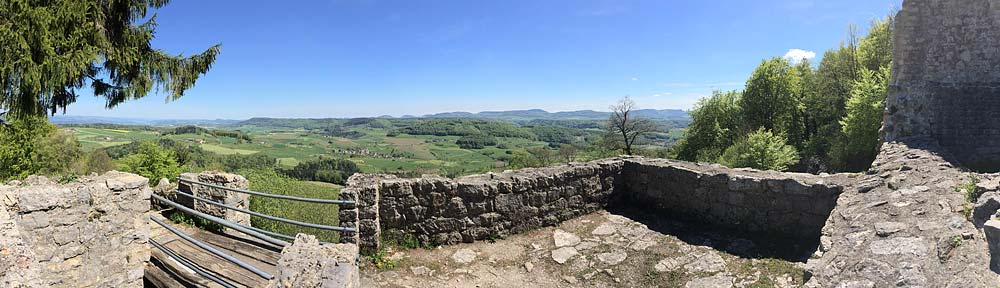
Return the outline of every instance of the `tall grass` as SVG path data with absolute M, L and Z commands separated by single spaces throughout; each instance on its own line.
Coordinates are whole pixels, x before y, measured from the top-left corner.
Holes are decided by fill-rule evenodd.
M 239 174 L 244 176 L 250 181 L 250 190 L 274 194 L 323 199 L 338 199 L 340 190 L 338 186 L 315 183 L 295 180 L 272 170 L 240 170 Z M 250 209 L 253 211 L 279 217 L 318 224 L 339 226 L 338 214 L 339 210 L 337 205 L 327 204 L 310 203 L 254 196 L 250 196 Z M 314 235 L 322 241 L 335 242 L 339 239 L 339 232 L 303 227 L 253 216 L 251 222 L 253 227 L 284 234 L 294 236 L 298 233 L 304 233 Z

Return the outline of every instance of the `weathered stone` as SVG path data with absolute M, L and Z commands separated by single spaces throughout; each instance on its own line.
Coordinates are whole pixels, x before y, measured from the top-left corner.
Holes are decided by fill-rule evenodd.
M 985 223 L 983 227 L 984 235 L 988 245 L 990 260 L 990 270 L 1000 274 L 1000 220 L 992 219 Z
M 627 258 L 627 253 L 620 251 L 613 251 L 615 252 L 610 252 L 597 254 L 597 258 L 603 263 L 607 265 L 617 265 L 623 261 Z
M 321 244 L 314 236 L 299 233 L 293 244 L 282 249 L 281 256 L 277 264 L 277 272 L 274 279 L 269 282 L 268 288 L 301 287 L 355 288 L 361 287 L 359 270 L 355 262 L 355 258 L 359 251 L 357 246 L 352 244 Z
M 454 253 L 451 257 L 454 262 L 458 264 L 468 264 L 474 261 L 477 256 L 477 252 L 467 248 L 463 248 L 465 249 L 460 249 Z
M 594 235 L 604 236 L 613 234 L 615 233 L 617 229 L 615 224 L 606 222 L 601 224 L 591 232 Z
M 564 231 L 558 228 L 553 234 L 553 236 L 555 247 L 560 247 L 575 246 L 581 242 L 581 238 L 574 234 Z
M 976 203 L 972 215 L 972 219 L 973 223 L 977 228 L 981 228 L 986 221 L 990 220 L 990 218 L 996 215 L 1000 209 L 1000 192 L 988 192 L 988 193 L 981 195 L 979 199 Z
M 735 278 L 731 276 L 725 275 L 719 274 L 721 275 L 709 276 L 711 277 L 698 278 L 690 281 L 685 284 L 684 288 L 727 288 L 732 287 L 735 280 Z
M 579 254 L 575 248 L 571 247 L 564 247 L 551 251 L 551 257 L 556 263 L 562 264 L 566 263 L 569 259 Z
M 76 287 L 142 287 L 143 270 L 150 255 L 148 218 L 151 191 L 145 178 L 136 175 L 112 171 L 100 176 L 79 177 L 75 182 L 60 184 L 43 177 L 31 177 L 16 187 L 0 185 L 0 196 L 17 201 L 4 201 L 0 208 L 0 287 L 45 287 L 49 285 Z
M 717 253 L 713 251 L 697 257 L 693 262 L 684 265 L 684 268 L 689 271 L 699 273 L 703 272 L 706 273 L 715 273 L 725 271 L 726 267 L 724 259 Z
M 874 224 L 875 231 L 877 236 L 883 237 L 887 237 L 902 230 L 906 228 L 906 224 L 901 223 L 897 222 L 879 222 Z
M 926 242 L 921 237 L 898 237 L 888 239 L 872 241 L 869 247 L 872 253 L 878 255 L 909 254 L 920 256 L 926 255 L 929 249 Z

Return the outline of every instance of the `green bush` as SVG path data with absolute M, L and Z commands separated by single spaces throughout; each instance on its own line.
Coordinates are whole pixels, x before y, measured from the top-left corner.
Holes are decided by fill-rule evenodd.
M 121 170 L 137 174 L 149 179 L 151 185 L 153 185 L 162 178 L 171 179 L 179 175 L 181 170 L 176 160 L 173 152 L 162 148 L 158 145 L 149 141 L 144 141 L 139 146 L 137 153 L 123 159 L 121 166 Z
M 771 132 L 762 128 L 750 134 L 725 150 L 719 160 L 719 163 L 734 168 L 752 168 L 764 170 L 772 170 L 781 171 L 785 170 L 792 164 L 798 161 L 798 154 L 793 146 L 786 144 L 785 138 L 779 135 L 775 135 Z

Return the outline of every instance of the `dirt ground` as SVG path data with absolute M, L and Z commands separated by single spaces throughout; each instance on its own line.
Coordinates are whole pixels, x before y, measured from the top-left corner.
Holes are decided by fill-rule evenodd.
M 727 235 L 718 231 L 701 231 L 682 222 L 638 216 L 627 217 L 603 211 L 564 222 L 559 225 L 501 239 L 426 249 L 412 249 L 390 248 L 385 254 L 388 259 L 380 269 L 366 260 L 362 269 L 362 287 L 667 287 L 798 287 L 805 282 L 802 262 L 816 247 L 795 247 L 764 240 L 754 240 Z

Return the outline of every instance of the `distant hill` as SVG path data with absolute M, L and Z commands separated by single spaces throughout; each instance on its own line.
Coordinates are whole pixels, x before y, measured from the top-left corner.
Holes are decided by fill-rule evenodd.
M 174 126 L 195 125 L 213 127 L 218 127 L 231 125 L 239 122 L 242 120 L 237 120 L 217 119 L 213 120 L 207 119 L 153 119 L 131 118 L 110 117 L 96 116 L 76 116 L 56 115 L 49 118 L 50 122 L 54 124 L 108 124 L 131 125 L 164 126 Z
M 529 110 L 493 111 L 486 111 L 477 113 L 463 112 L 451 112 L 432 114 L 423 116 L 423 118 L 475 118 L 505 120 L 533 120 L 537 119 L 548 120 L 602 120 L 606 119 L 610 116 L 610 112 L 603 112 L 590 110 L 586 110 L 559 112 L 549 112 L 539 109 L 533 109 Z M 690 120 L 690 116 L 687 111 L 675 109 L 666 109 L 662 110 L 650 109 L 635 110 L 637 115 L 655 120 L 678 121 Z

